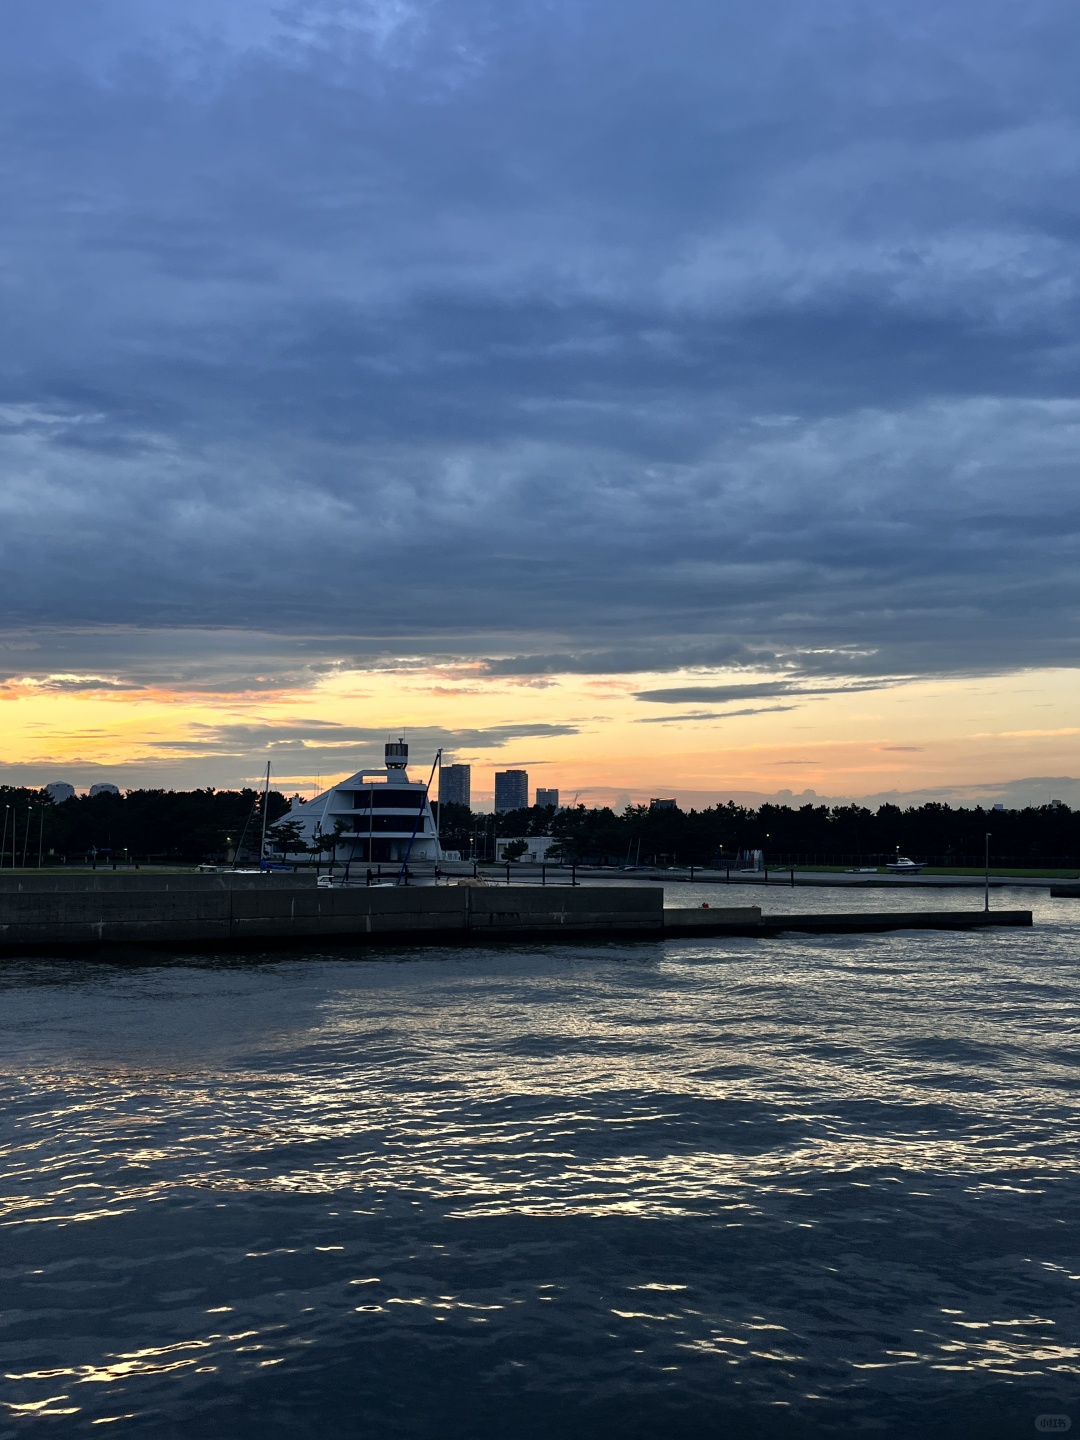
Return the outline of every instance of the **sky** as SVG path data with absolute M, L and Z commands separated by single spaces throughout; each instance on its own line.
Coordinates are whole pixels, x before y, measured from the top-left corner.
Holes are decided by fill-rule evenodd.
M 405 732 L 421 772 L 436 752 L 474 766 L 474 798 L 490 797 L 494 770 L 513 766 L 589 805 L 675 794 L 689 805 L 752 797 L 1080 801 L 1077 555 L 1080 538 L 1080 116 L 1080 10 L 1061 3 L 613 0 L 299 0 L 8 0 L 0 78 L 0 782 L 236 787 L 264 773 L 304 794 L 379 758 L 384 740 Z

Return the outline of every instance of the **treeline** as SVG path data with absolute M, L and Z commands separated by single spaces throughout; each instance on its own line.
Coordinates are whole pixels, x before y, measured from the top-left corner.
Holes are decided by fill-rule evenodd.
M 441 826 L 443 844 L 471 857 L 488 858 L 494 855 L 494 837 L 556 836 L 562 857 L 582 863 L 720 865 L 747 850 L 761 849 L 770 863 L 882 864 L 899 853 L 928 864 L 957 865 L 982 863 L 986 832 L 990 832 L 991 862 L 1021 866 L 1077 865 L 1080 861 L 1080 813 L 1059 802 L 1018 810 L 967 809 L 936 803 L 904 809 L 888 804 L 873 810 L 856 805 L 791 807 L 767 804 L 755 810 L 729 803 L 698 811 L 631 806 L 618 814 L 610 809 L 532 807 L 499 815 L 475 815 L 463 806 L 445 806 Z
M 929 864 L 957 865 L 981 863 L 988 830 L 992 863 L 1019 866 L 1080 865 L 1080 812 L 1054 801 L 1043 806 L 1001 811 L 933 804 L 904 809 L 886 804 L 874 811 L 861 806 L 763 806 L 755 810 L 729 803 L 702 810 L 627 808 L 618 814 L 610 809 L 532 807 L 499 815 L 477 814 L 463 806 L 445 805 L 440 818 L 442 844 L 468 858 L 493 859 L 495 838 L 549 835 L 559 840 L 558 853 L 569 862 L 720 865 L 747 850 L 761 849 L 768 863 L 880 864 L 900 853 Z M 262 822 L 260 793 L 254 790 L 137 791 L 76 797 L 55 805 L 43 791 L 0 786 L 0 847 L 3 865 L 37 864 L 39 848 L 43 863 L 187 863 L 257 859 Z M 270 791 L 267 818 L 269 826 L 287 812 L 288 802 L 280 792 Z
M 190 791 L 143 790 L 75 797 L 55 805 L 43 791 L 0 786 L 0 847 L 3 865 L 37 865 L 40 853 L 43 863 L 193 863 L 239 859 L 257 860 L 262 821 L 262 793 L 251 789 L 228 791 L 209 788 Z M 270 825 L 288 809 L 288 802 L 279 792 L 269 791 L 267 819 Z

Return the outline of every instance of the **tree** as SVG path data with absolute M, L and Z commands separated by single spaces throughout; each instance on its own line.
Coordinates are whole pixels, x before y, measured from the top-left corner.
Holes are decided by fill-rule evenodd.
M 318 831 L 308 847 L 311 852 L 317 855 L 327 853 L 331 861 L 336 858 L 336 852 L 344 834 L 348 832 L 351 828 L 348 821 L 339 816 L 335 819 L 332 832 L 328 833 Z
M 445 848 L 459 851 L 463 855 L 472 855 L 472 839 L 477 823 L 477 819 L 469 807 L 454 803 L 441 804 L 436 800 L 432 806 L 438 818 L 441 845 Z
M 268 829 L 268 839 L 273 847 L 279 851 L 284 859 L 290 854 L 308 853 L 308 848 L 301 838 L 303 823 L 298 820 L 281 820 Z
M 517 839 L 509 842 L 503 848 L 503 859 L 507 861 L 516 861 L 528 851 L 528 844 L 526 840 L 522 839 Z

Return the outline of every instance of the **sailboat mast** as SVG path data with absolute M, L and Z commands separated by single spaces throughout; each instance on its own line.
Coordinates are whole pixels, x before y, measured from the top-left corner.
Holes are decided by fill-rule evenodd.
M 268 760 L 266 771 L 263 796 L 261 835 L 259 865 L 260 870 L 264 867 L 268 813 L 268 800 L 271 764 Z

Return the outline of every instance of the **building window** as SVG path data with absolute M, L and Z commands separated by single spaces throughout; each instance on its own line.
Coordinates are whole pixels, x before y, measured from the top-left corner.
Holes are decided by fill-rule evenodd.
M 355 809 L 391 809 L 416 811 L 423 809 L 426 799 L 426 792 L 421 790 L 409 790 L 388 786 L 375 789 L 353 791 Z
M 370 828 L 374 833 L 385 832 L 393 832 L 407 836 L 412 834 L 416 820 L 415 816 L 375 815 L 371 817 L 372 822 Z M 424 822 L 422 818 L 415 831 L 418 836 L 425 833 Z

